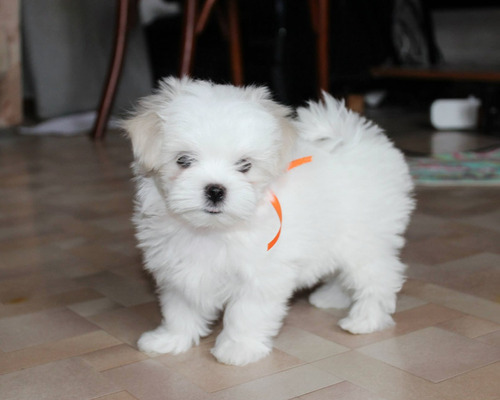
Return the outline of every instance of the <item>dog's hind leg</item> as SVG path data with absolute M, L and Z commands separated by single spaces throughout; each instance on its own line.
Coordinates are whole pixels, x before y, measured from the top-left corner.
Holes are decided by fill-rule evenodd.
M 360 268 L 353 268 L 345 269 L 343 273 L 343 281 L 352 290 L 354 302 L 349 312 L 348 316 L 339 321 L 339 326 L 343 329 L 355 334 L 369 333 L 385 329 L 395 324 L 390 314 L 395 312 L 397 294 L 403 285 L 404 279 L 403 273 L 405 266 L 394 256 L 364 265 Z
M 351 298 L 347 292 L 346 292 L 341 284 L 340 279 L 336 276 L 334 276 L 319 287 L 309 296 L 309 302 L 313 305 L 319 308 L 331 308 L 344 309 L 349 307 L 351 303 Z

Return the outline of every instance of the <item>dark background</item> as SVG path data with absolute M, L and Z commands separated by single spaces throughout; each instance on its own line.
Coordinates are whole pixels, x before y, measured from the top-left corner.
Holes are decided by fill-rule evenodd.
M 389 91 L 388 101 L 392 99 L 400 103 L 427 106 L 428 100 L 437 96 L 461 96 L 473 93 L 483 96 L 491 90 L 491 84 L 486 85 L 449 82 L 438 82 L 374 80 L 369 71 L 372 67 L 388 63 L 396 64 L 400 63 L 394 49 L 391 31 L 393 8 L 393 0 L 338 0 L 330 2 L 330 50 L 331 92 L 340 97 L 347 94 L 382 88 Z M 239 2 L 240 22 L 242 37 L 245 82 L 269 85 L 279 101 L 294 105 L 300 104 L 317 94 L 316 71 L 315 38 L 311 25 L 308 2 L 304 0 L 256 0 Z M 164 76 L 178 73 L 178 57 L 182 22 L 181 17 L 159 19 L 146 28 L 155 81 Z M 223 82 L 230 82 L 228 49 L 216 22 L 216 18 L 211 18 L 208 28 L 198 39 L 193 76 Z M 428 0 L 421 3 L 427 16 L 434 10 L 491 7 L 500 6 L 499 1 L 485 0 L 474 1 Z M 429 40 L 432 48 L 432 25 L 430 25 Z M 439 58 L 439 49 L 434 49 L 436 53 L 434 62 Z

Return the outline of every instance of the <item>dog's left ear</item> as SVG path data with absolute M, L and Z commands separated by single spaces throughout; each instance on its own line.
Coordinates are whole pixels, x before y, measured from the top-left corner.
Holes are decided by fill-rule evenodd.
M 281 131 L 281 137 L 280 150 L 278 156 L 278 160 L 277 170 L 281 173 L 286 171 L 291 160 L 292 156 L 292 150 L 295 143 L 297 139 L 297 134 L 294 126 L 290 120 L 289 114 L 283 115 L 281 113 L 277 115 Z

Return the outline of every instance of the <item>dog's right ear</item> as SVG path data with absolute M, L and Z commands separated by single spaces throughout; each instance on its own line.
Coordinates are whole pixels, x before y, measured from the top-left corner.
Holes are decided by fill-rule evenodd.
M 141 99 L 137 108 L 122 124 L 132 143 L 134 158 L 144 173 L 146 173 L 156 170 L 161 166 L 161 157 L 164 140 L 164 131 L 166 122 L 164 117 L 162 117 L 162 112 L 171 100 L 193 82 L 190 78 L 186 77 L 181 78 L 169 77 L 159 82 L 159 87 L 156 93 Z
M 132 143 L 132 147 L 135 161 L 143 172 L 147 173 L 158 169 L 161 164 L 161 151 L 163 146 L 164 136 L 163 131 L 165 122 L 160 115 L 162 110 L 181 89 L 185 85 L 189 82 L 189 78 L 178 79 L 174 77 L 169 77 L 160 82 L 159 88 L 155 93 L 140 100 L 137 108 L 131 115 L 122 122 L 122 127 L 126 132 Z
M 134 158 L 141 170 L 147 173 L 158 169 L 160 165 L 161 150 L 163 146 L 163 142 L 162 121 L 155 109 L 148 106 L 152 105 L 149 99 L 157 95 L 154 95 L 142 100 L 136 112 L 122 123 L 124 129 L 131 140 Z

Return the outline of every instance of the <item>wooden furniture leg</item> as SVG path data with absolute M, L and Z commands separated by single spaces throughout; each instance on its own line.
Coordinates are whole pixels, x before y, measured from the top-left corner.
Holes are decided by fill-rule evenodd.
M 195 51 L 196 38 L 197 0 L 184 0 L 184 15 L 183 30 L 181 50 L 181 55 L 180 76 L 189 76 L 192 68 L 194 51 Z
M 115 34 L 112 61 L 109 67 L 107 82 L 102 95 L 95 123 L 91 133 L 92 140 L 100 140 L 104 137 L 111 110 L 116 93 L 117 87 L 122 70 L 127 41 L 128 30 L 133 10 L 137 10 L 137 0 L 116 0 L 117 10 L 115 29 Z
M 329 81 L 329 0 L 309 0 L 310 9 L 313 28 L 316 34 L 317 63 L 318 79 L 318 91 L 321 92 L 321 90 L 328 91 L 330 82 Z
M 184 0 L 184 18 L 181 51 L 180 76 L 189 76 L 192 70 L 196 45 L 196 38 L 205 28 L 212 10 L 216 4 L 218 0 L 206 0 L 198 14 L 198 0 Z M 227 0 L 227 14 L 226 12 L 224 23 L 228 25 L 228 38 L 230 49 L 232 82 L 236 85 L 243 85 L 243 67 L 238 17 L 237 0 Z
M 244 78 L 243 75 L 242 56 L 240 40 L 240 33 L 238 19 L 238 15 L 237 0 L 228 0 L 228 16 L 227 14 L 229 29 L 229 37 L 231 61 L 231 66 L 232 80 L 235 85 L 239 86 L 243 85 Z

